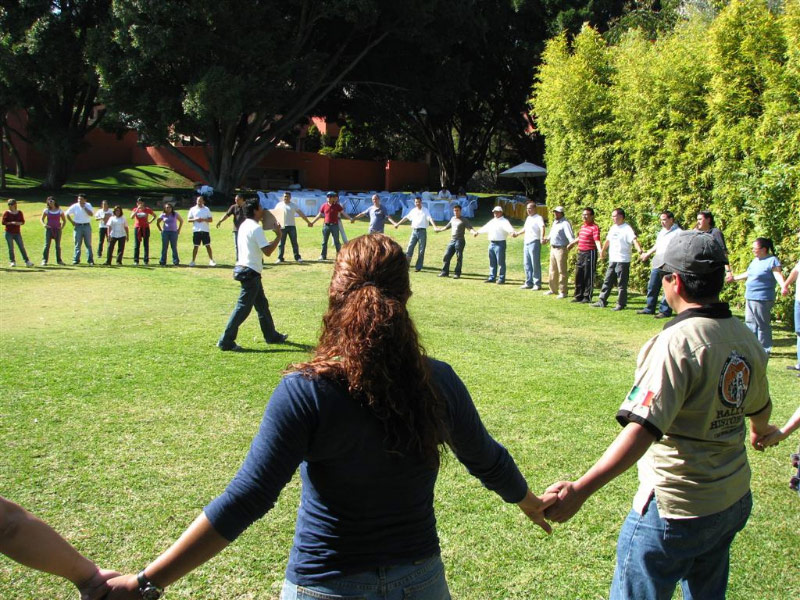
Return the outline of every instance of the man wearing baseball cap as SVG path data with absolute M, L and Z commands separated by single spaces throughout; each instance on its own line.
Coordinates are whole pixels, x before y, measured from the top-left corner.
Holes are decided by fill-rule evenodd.
M 506 241 L 509 235 L 516 237 L 516 233 L 510 223 L 503 215 L 503 209 L 499 205 L 492 208 L 493 218 L 478 230 L 472 232 L 475 237 L 482 233 L 488 234 L 489 243 L 488 252 L 489 256 L 490 268 L 488 277 L 484 283 L 496 283 L 501 285 L 505 283 L 506 267 Z
M 723 248 L 710 236 L 697 231 L 683 231 L 676 234 L 658 264 L 667 300 L 677 315 L 640 350 L 633 385 L 615 417 L 624 428 L 599 461 L 575 482 L 560 481 L 547 490 L 558 493 L 559 501 L 546 512 L 548 518 L 560 522 L 570 519 L 593 493 L 638 461 L 639 485 L 632 508 L 622 527 L 617 544 L 617 563 L 611 587 L 610 599 L 651 599 L 671 597 L 679 582 L 685 598 L 724 599 L 729 569 L 729 548 L 737 532 L 745 526 L 751 510 L 750 473 L 745 446 L 746 437 L 745 416 L 749 417 L 751 442 L 775 429 L 768 424 L 771 408 L 766 372 L 767 356 L 755 337 L 739 319 L 733 317 L 727 304 L 719 301 L 727 262 Z
M 557 206 L 553 209 L 554 220 L 547 238 L 545 238 L 545 243 L 550 245 L 549 280 L 549 289 L 544 295 L 551 295 L 558 292 L 558 299 L 566 298 L 567 291 L 567 260 L 569 248 L 575 240 L 574 234 L 570 222 L 564 218 L 565 210 L 563 206 Z

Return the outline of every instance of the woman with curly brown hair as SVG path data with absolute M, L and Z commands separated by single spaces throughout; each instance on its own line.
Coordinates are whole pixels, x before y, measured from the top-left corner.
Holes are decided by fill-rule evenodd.
M 422 600 L 445 600 L 450 598 L 440 554 L 433 507 L 433 493 L 442 451 L 448 445 L 473 476 L 508 502 L 516 502 L 530 519 L 549 532 L 542 513 L 555 499 L 543 500 L 533 495 L 508 452 L 487 433 L 463 383 L 447 364 L 426 357 L 407 309 L 410 291 L 407 259 L 400 245 L 382 234 L 359 237 L 342 247 L 337 257 L 320 342 L 311 360 L 294 366 L 273 392 L 259 431 L 240 470 L 223 494 L 210 503 L 176 544 L 139 574 L 111 581 L 110 599 L 150 597 L 221 550 L 271 507 L 299 465 L 303 491 L 281 599 L 356 597 L 371 600 L 413 597 Z

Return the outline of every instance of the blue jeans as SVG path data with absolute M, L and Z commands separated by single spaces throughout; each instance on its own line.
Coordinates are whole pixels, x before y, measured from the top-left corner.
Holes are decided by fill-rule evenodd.
M 462 269 L 463 257 L 463 253 L 465 246 L 465 240 L 461 239 L 451 238 L 446 249 L 443 259 L 443 264 L 441 272 L 444 276 L 449 276 L 450 263 L 454 253 L 456 257 L 456 263 L 454 273 L 456 276 L 460 277 Z
M 532 242 L 526 243 L 523 250 L 524 264 L 524 269 L 526 277 L 525 284 L 528 288 L 537 285 L 541 285 L 541 243 L 538 239 Z
M 167 250 L 169 245 L 171 249 L 173 265 L 178 265 L 179 261 L 177 249 L 178 233 L 177 231 L 170 231 L 162 230 L 162 249 L 160 261 L 161 266 L 166 264 Z
M 87 250 L 87 260 L 89 263 L 93 263 L 93 256 L 91 244 L 91 227 L 89 223 L 84 224 L 74 224 L 74 253 L 73 262 L 78 263 L 80 262 L 81 254 L 81 244 L 84 244 Z
M 680 582 L 684 600 L 724 600 L 729 570 L 729 549 L 736 534 L 745 526 L 752 508 L 752 495 L 748 492 L 730 507 L 718 513 L 702 517 L 683 519 L 661 519 L 653 496 L 643 515 L 631 510 L 622 527 L 617 544 L 617 562 L 610 593 L 610 600 L 671 600 L 676 585 Z
M 51 241 L 55 241 L 55 250 L 57 263 L 62 263 L 61 250 L 61 241 L 62 229 L 53 229 L 49 227 L 45 227 L 45 243 L 42 257 L 44 262 L 48 262 Z
M 772 349 L 771 310 L 775 301 L 745 300 L 745 325 L 755 334 L 765 351 L 769 354 Z
M 281 239 L 278 250 L 278 259 L 282 260 L 284 256 L 284 252 L 287 236 L 291 243 L 294 256 L 296 261 L 301 259 L 297 239 L 297 231 L 295 226 L 287 226 L 281 229 Z
M 490 241 L 488 249 L 490 267 L 488 279 L 493 281 L 496 279 L 502 283 L 505 281 L 506 266 L 505 256 L 506 252 L 506 241 Z
M 661 271 L 658 269 L 652 269 L 651 272 L 647 290 L 646 303 L 645 309 L 652 313 L 655 313 L 655 309 L 658 298 L 662 288 L 662 282 Z M 659 306 L 659 312 L 668 316 L 672 314 L 672 312 L 664 295 Z
M 446 582 L 443 565 L 439 555 L 426 560 L 389 567 L 383 567 L 351 575 L 334 578 L 309 587 L 299 586 L 285 579 L 280 600 L 450 600 L 451 596 Z
M 240 281 L 241 289 L 239 297 L 223 333 L 218 342 L 219 348 L 230 349 L 234 346 L 240 325 L 245 321 L 254 307 L 258 315 L 259 323 L 264 338 L 267 343 L 272 343 L 279 334 L 275 329 L 273 320 L 269 308 L 268 302 L 264 292 L 260 275 L 245 281 Z
M 407 247 L 406 254 L 407 258 L 410 264 L 415 247 L 419 244 L 417 259 L 415 266 L 415 270 L 418 271 L 422 269 L 424 262 L 424 258 L 427 239 L 427 232 L 426 228 L 416 228 L 412 230 L 412 234 Z
M 15 254 L 13 244 L 16 243 L 23 258 L 24 262 L 28 263 L 29 261 L 24 245 L 22 237 L 20 233 L 13 233 L 5 232 L 5 238 L 8 245 L 9 258 L 10 262 L 15 262 Z
M 338 254 L 340 247 L 340 231 L 338 223 L 334 224 L 323 224 L 323 238 L 321 252 L 321 258 L 326 259 L 327 257 L 327 251 L 328 239 L 332 236 L 334 245 Z
M 238 261 L 238 230 L 233 230 L 233 234 L 234 244 L 235 253 L 236 261 Z

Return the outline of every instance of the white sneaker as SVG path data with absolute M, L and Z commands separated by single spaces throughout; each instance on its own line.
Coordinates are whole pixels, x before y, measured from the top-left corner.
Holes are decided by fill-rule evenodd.
M 564 299 L 566 297 L 565 294 L 560 293 L 557 295 L 557 299 Z
M 26 262 L 26 266 L 28 267 L 32 267 L 35 265 L 29 260 L 27 261 Z
M 538 285 L 534 285 L 531 289 L 534 291 L 539 291 L 541 288 L 542 287 Z
M 46 260 L 42 260 L 41 265 L 41 266 L 45 266 L 47 265 L 47 261 Z
M 213 260 L 209 260 L 209 266 L 212 267 L 216 266 L 216 262 Z
M 553 295 L 554 293 L 553 291 L 549 290 L 543 293 L 545 294 L 542 295 Z
M 190 267 L 195 267 L 196 265 L 194 261 L 192 261 L 187 265 Z
M 15 267 L 16 265 L 17 264 L 13 261 L 12 261 L 8 263 L 10 267 Z

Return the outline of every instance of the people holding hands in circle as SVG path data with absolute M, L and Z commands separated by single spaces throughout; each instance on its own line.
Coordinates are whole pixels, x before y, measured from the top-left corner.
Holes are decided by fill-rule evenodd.
M 355 216 L 351 217 L 351 223 L 362 216 L 369 215 L 369 225 L 368 234 L 377 233 L 384 233 L 385 222 L 388 220 L 391 224 L 396 226 L 397 224 L 388 214 L 381 204 L 380 198 L 377 194 L 373 194 L 371 198 L 373 205 Z
M 300 469 L 301 499 L 281 599 L 352 597 L 379 598 L 409 596 L 426 600 L 450 599 L 435 525 L 434 492 L 443 452 L 448 448 L 483 485 L 509 503 L 515 503 L 530 520 L 549 533 L 543 512 L 554 502 L 555 494 L 535 497 L 508 451 L 489 435 L 463 382 L 448 364 L 426 356 L 406 306 L 411 294 L 407 260 L 400 245 L 383 234 L 359 236 L 342 247 L 336 259 L 319 343 L 309 361 L 293 365 L 271 395 L 259 430 L 239 471 L 221 495 L 211 502 L 172 546 L 137 574 L 110 579 L 108 600 L 159 598 L 164 588 L 212 558 L 269 511 L 296 470 Z

